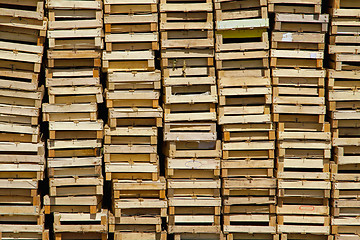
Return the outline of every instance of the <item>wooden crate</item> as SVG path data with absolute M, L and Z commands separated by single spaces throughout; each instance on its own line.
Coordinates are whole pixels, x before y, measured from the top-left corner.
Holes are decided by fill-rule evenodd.
M 358 19 L 356 15 L 356 17 L 350 17 L 342 17 L 336 18 L 338 17 L 333 17 L 331 20 L 330 31 L 329 31 L 332 36 L 330 38 L 330 44 L 334 44 L 334 41 L 339 42 L 343 42 L 346 38 L 346 41 L 352 41 L 353 45 L 357 45 L 357 43 L 354 44 L 353 40 L 357 38 L 352 37 L 355 33 L 355 37 L 357 32 L 359 32 L 359 28 L 360 26 L 357 19 Z M 349 21 L 349 19 L 351 20 L 353 21 Z
M 165 163 L 165 173 L 167 178 L 176 179 L 204 179 L 202 178 L 214 179 L 219 178 L 220 174 L 220 158 L 166 158 Z
M 166 180 L 164 177 L 160 177 L 157 181 L 147 180 L 125 180 L 115 179 L 112 181 L 112 185 L 113 199 L 141 198 L 165 199 L 166 197 L 165 193 L 166 189 Z
M 49 230 L 45 229 L 44 225 L 20 225 L 20 226 L 9 224 L 0 224 L 0 231 L 3 239 L 4 238 L 15 240 L 21 238 L 29 238 L 39 240 L 48 240 L 49 238 Z
M 0 178 L 5 179 L 3 178 L 12 179 L 34 179 L 39 180 L 39 181 L 44 179 L 44 175 L 45 167 L 44 163 L 40 164 L 23 162 L 24 163 L 10 163 L 1 161 L 2 168 L 0 170 Z M 21 155 L 19 156 L 15 156 L 19 159 L 21 159 Z
M 337 53 L 330 56 L 331 59 L 330 66 L 332 68 L 339 71 L 344 70 L 357 70 L 359 69 L 358 64 L 360 61 L 360 57 L 356 54 L 345 54 Z
M 121 162 L 117 163 L 107 163 L 105 164 L 105 168 L 106 180 L 119 179 L 137 179 L 150 180 L 157 181 L 159 178 L 159 173 L 160 171 L 158 162 L 154 163 L 149 163 L 151 162 L 145 163 L 138 162 L 132 163 L 124 162 Z
M 160 45 L 162 50 L 180 49 L 184 50 L 189 49 L 187 50 L 193 49 L 191 50 L 202 49 L 214 49 L 214 32 L 212 28 L 202 29 L 177 29 L 177 28 L 173 30 L 168 30 L 160 32 Z M 163 51 L 164 55 L 174 53 L 174 51 Z M 195 55 L 196 51 L 192 54 Z M 182 53 L 178 51 L 178 54 Z M 197 52 L 200 53 L 200 51 Z M 168 67 L 171 68 L 171 66 Z
M 247 232 L 255 233 L 276 234 L 276 215 L 260 214 L 231 214 L 229 215 L 224 215 L 224 234 L 231 233 L 249 233 Z
M 333 182 L 332 190 L 332 198 L 337 199 L 356 199 L 358 195 L 357 190 L 358 189 L 360 185 L 359 182 L 351 181 L 344 181 L 340 182 Z
M 234 142 L 240 141 L 263 140 L 275 140 L 275 126 L 271 123 L 250 123 L 246 124 L 230 124 L 222 125 L 223 142 Z
M 340 33 L 341 29 L 339 29 L 340 31 L 332 34 L 338 34 L 340 35 L 336 35 L 330 36 L 329 43 L 330 41 L 329 50 L 329 54 L 357 54 L 357 49 L 359 49 L 358 43 L 359 39 L 358 36 L 352 36 L 352 34 L 349 30 L 349 32 L 341 32 Z
M 15 68 L 15 71 L 19 75 L 24 71 L 28 72 L 39 73 L 41 69 L 42 60 L 43 56 L 43 43 L 36 45 L 31 45 L 27 43 L 23 43 L 7 42 L 10 40 L 4 39 L 8 41 L 0 41 L 2 46 L 0 52 L 0 62 L 2 66 L 2 71 L 10 71 Z M 6 35 L 6 32 L 2 32 L 2 34 Z M 4 85 L 7 81 L 2 81 Z M 8 83 L 13 81 L 9 80 L 8 79 Z M 16 70 L 21 70 L 17 72 Z
M 47 164 L 48 176 L 51 178 L 74 177 L 102 177 L 102 157 L 70 157 L 68 158 L 47 158 Z
M 28 125 L 37 126 L 39 121 L 40 109 L 37 107 L 26 106 L 16 105 L 4 104 L 0 104 L 0 115 L 1 113 L 0 119 L 2 122 L 15 123 L 23 124 Z
M 67 140 L 69 139 L 63 140 L 51 140 L 49 139 L 47 143 L 48 152 L 48 156 L 52 158 L 55 157 L 97 157 L 101 156 L 102 139 L 77 139 Z
M 47 6 L 49 13 L 49 32 L 48 30 L 49 47 L 53 49 L 92 49 L 97 48 L 101 49 L 103 47 L 102 36 L 103 38 L 102 23 L 103 25 L 102 2 L 99 0 L 93 0 L 86 3 L 86 4 L 81 1 L 67 1 L 58 2 L 54 0 L 47 1 Z
M 1 79 L 0 81 L 0 85 L 2 88 L 18 90 L 31 91 L 36 91 L 37 88 L 38 90 L 38 82 L 39 74 L 31 71 L 26 71 L 19 69 L 18 70 L 14 69 L 8 70 L 10 69 L 0 68 L 0 75 Z
M 25 160 L 27 156 L 31 157 L 40 156 L 44 156 L 45 152 L 45 147 L 43 142 L 36 143 L 10 142 L 0 142 L 0 154 L 7 155 L 14 160 L 17 156 L 20 160 L 22 156 L 24 156 L 23 160 Z
M 60 213 L 54 212 L 54 222 L 53 226 L 56 238 L 59 233 L 100 233 L 106 235 L 108 231 L 108 211 L 105 209 L 103 209 L 99 212 L 94 214 L 86 213 Z M 102 239 L 107 239 L 107 236 L 103 236 Z
M 103 101 L 102 90 L 102 86 L 96 85 L 98 86 L 72 86 L 66 87 L 60 86 L 52 87 L 48 87 L 48 95 L 50 104 L 61 104 L 84 103 L 102 103 Z
M 221 197 L 175 197 L 173 198 L 169 198 L 169 206 L 168 229 L 168 233 L 220 233 L 221 229 L 220 222 L 220 216 Z
M 272 49 L 270 52 L 271 59 L 270 64 L 271 67 L 288 68 L 304 68 L 319 69 L 323 69 L 323 65 L 324 53 L 323 51 L 316 51 L 288 50 L 284 50 Z
M 330 12 L 333 17 L 358 17 L 358 14 L 360 6 L 358 2 L 356 2 L 349 0 L 333 0 L 329 1 L 331 9 L 331 12 Z
M 359 201 L 356 197 L 352 198 L 347 198 L 346 195 L 344 199 L 343 195 L 341 199 L 332 199 L 331 202 L 332 205 L 331 214 L 334 219 L 339 218 L 349 218 L 351 219 L 358 216 L 359 214 Z
M 106 240 L 108 236 L 108 234 L 107 233 L 93 232 L 88 233 L 86 232 L 80 232 L 82 231 L 74 233 L 75 232 L 67 232 L 59 233 L 55 234 L 56 239 L 63 240 L 70 240 L 74 238 L 88 239 L 99 240 Z
M 179 197 L 186 196 L 184 197 L 192 196 L 194 197 L 199 196 L 216 197 L 220 197 L 221 181 L 218 179 L 195 179 L 197 180 L 189 179 L 167 179 L 167 195 L 170 199 L 170 197 Z
M 278 178 L 278 196 L 282 198 L 291 198 L 293 199 L 298 198 L 302 198 L 304 202 L 305 200 L 318 199 L 322 199 L 329 198 L 330 196 L 331 184 L 330 179 L 300 179 L 295 176 L 294 179 L 288 179 Z
M 109 91 L 105 90 L 106 104 L 108 108 L 112 108 L 116 107 L 121 108 L 129 107 L 134 108 L 140 107 L 157 108 L 159 107 L 159 102 L 160 94 L 159 90 L 137 90 L 130 89 L 132 90 L 121 90 Z
M 0 173 L 0 178 L 7 179 L 33 179 L 42 180 L 44 176 L 45 164 L 45 157 L 44 152 L 39 152 L 39 154 L 9 154 L 5 152 L 0 155 L 2 157 L 0 162 L 3 167 Z
M 49 122 L 49 139 L 57 140 L 74 139 L 103 139 L 103 120 L 98 120 L 93 122 Z
M 41 199 L 39 193 L 39 181 L 36 179 L 9 179 L 5 178 L 0 180 L 0 187 L 1 191 L 0 198 L 0 204 L 3 206 L 23 206 L 21 207 L 31 206 L 35 209 L 41 207 Z
M 103 64 L 102 68 L 104 72 L 115 71 L 155 71 L 155 54 L 153 50 L 138 50 L 136 51 L 116 51 L 108 52 L 104 51 L 102 58 Z
M 115 217 L 110 214 L 109 221 L 109 232 L 114 232 L 114 235 L 121 233 L 149 233 L 145 236 L 149 237 L 156 236 L 156 234 L 161 234 L 161 224 L 162 220 L 160 216 L 151 216 L 150 214 L 146 216 L 127 216 Z
M 256 110 L 251 111 L 251 106 L 255 105 L 267 107 L 265 106 L 272 103 L 271 94 L 272 96 L 272 89 L 269 82 L 269 85 L 265 86 L 229 86 L 223 87 L 219 89 L 219 105 L 224 107 L 222 108 L 226 108 L 226 106 L 234 107 L 238 106 L 245 107 L 249 107 L 248 114 L 250 114 Z M 243 110 L 244 114 L 246 115 L 247 111 Z M 223 84 L 225 83 L 220 83 Z
M 328 235 L 330 234 L 330 217 L 326 216 L 295 216 L 290 215 L 290 216 L 277 216 L 278 222 L 277 230 L 280 234 L 284 233 L 299 234 L 305 234 Z
M 159 233 L 153 232 L 124 232 L 118 231 L 114 233 L 114 240 L 130 240 L 134 239 L 145 240 L 165 240 L 167 239 L 167 235 L 166 231 L 163 231 Z
M 161 74 L 159 70 L 156 70 L 152 72 L 109 72 L 107 76 L 107 82 L 106 80 L 107 88 L 109 91 L 129 89 L 161 89 Z
M 164 122 L 186 122 L 207 121 L 216 121 L 216 112 L 215 103 L 195 103 L 191 104 L 183 103 L 177 104 L 163 104 L 164 114 Z
M 87 104 L 83 103 L 77 104 L 50 104 L 44 103 L 42 108 L 44 121 L 60 121 L 64 122 L 69 121 L 97 121 L 97 104 L 93 103 Z
M 237 52 L 249 51 L 260 50 L 264 50 L 269 49 L 269 38 L 268 33 L 266 28 L 258 28 L 254 29 L 247 29 L 225 30 L 217 30 L 215 34 L 216 43 L 215 46 L 216 52 L 230 52 L 228 51 Z
M 283 158 L 281 159 L 277 159 L 277 177 L 283 179 L 295 179 L 293 178 L 300 179 L 330 179 L 330 168 L 329 159 L 315 158 Z
M 317 50 L 324 50 L 325 46 L 325 33 L 298 32 L 272 32 L 271 45 L 272 49 L 284 49 L 289 50 L 293 49 L 312 50 L 312 51 Z
M 175 233 L 173 234 L 174 238 L 174 240 L 213 240 L 225 240 L 225 237 L 223 233 L 221 232 L 217 234 L 215 233 Z
M 217 89 L 215 84 L 198 83 L 194 83 L 189 81 L 189 85 L 164 86 L 164 104 L 175 104 L 180 103 L 178 104 L 195 103 L 217 103 Z
M 105 131 L 104 144 L 115 145 L 123 145 L 127 144 L 136 145 L 156 145 L 158 140 L 158 132 L 157 127 L 150 127 L 152 126 L 146 127 L 147 126 L 141 127 L 134 126 L 121 127 L 111 128 L 107 125 L 105 125 Z
M 99 70 L 95 68 L 73 69 L 55 69 L 49 68 L 45 70 L 46 78 L 46 85 L 48 88 L 53 87 L 78 86 L 98 86 L 100 83 Z
M 121 33 L 115 33 L 105 34 L 106 49 L 107 51 L 136 50 L 158 50 L 159 46 L 158 45 L 159 40 L 158 33 L 154 31 L 156 31 L 157 27 L 156 23 L 157 19 L 157 14 L 150 14 L 147 16 L 143 15 L 135 16 L 130 14 L 126 16 L 111 16 L 105 17 L 105 26 L 112 29 L 109 31 L 116 32 L 117 30 Z M 137 32 L 137 28 L 138 26 L 141 30 L 143 27 L 145 32 Z M 129 31 L 130 33 L 126 32 Z
M 226 235 L 226 239 L 229 240 L 240 240 L 252 238 L 264 240 L 279 240 L 279 235 L 275 234 L 251 233 L 230 233 Z
M 49 197 L 56 196 L 62 197 L 71 196 L 103 196 L 103 188 L 104 182 L 102 178 L 98 177 L 87 177 L 73 178 L 70 177 L 66 178 L 49 178 Z
M 268 11 L 267 10 L 267 0 L 262 0 L 250 1 L 246 0 L 242 1 L 228 1 L 216 0 L 214 6 L 216 15 L 215 16 L 217 21 L 221 21 L 241 19 L 264 19 L 268 18 L 267 15 Z
M 274 30 L 278 31 L 289 32 L 304 32 L 321 33 L 325 33 L 328 31 L 329 15 L 327 14 L 303 14 L 281 13 L 275 13 L 275 21 Z
M 167 215 L 167 207 L 168 205 L 167 200 L 163 199 L 140 199 L 136 198 L 132 199 L 130 198 L 128 199 L 117 199 L 113 201 L 113 211 L 116 218 L 118 217 L 122 218 L 126 218 L 130 214 L 134 214 L 132 210 L 136 210 L 140 212 L 139 217 L 142 215 L 147 215 L 145 214 L 161 217 L 166 217 Z M 130 224 L 132 223 L 127 223 Z
M 300 87 L 324 88 L 325 84 L 326 70 L 308 69 L 281 69 L 276 68 L 272 70 L 272 86 L 295 87 L 297 86 Z
M 240 159 L 225 159 L 221 161 L 221 175 L 223 178 L 228 177 L 272 177 L 274 174 L 274 159 L 244 159 L 246 160 Z
M 221 141 L 217 140 L 218 141 L 199 141 L 189 142 L 185 141 L 169 142 L 166 143 L 166 147 L 164 147 L 164 153 L 167 157 L 174 158 L 220 158 L 222 154 L 221 153 Z
M 100 211 L 102 203 L 102 196 L 77 196 L 55 197 L 51 197 L 45 194 L 43 202 L 45 209 L 45 214 L 49 214 L 54 212 L 77 213 L 81 212 L 84 213 L 89 213 L 94 214 Z
M 40 141 L 40 131 L 39 126 L 28 126 L 30 125 L 11 123 L 1 122 L 0 125 L 0 141 L 5 142 L 7 141 L 12 142 L 19 142 L 36 143 Z
M 269 189 L 264 189 L 261 191 L 258 189 L 250 189 L 239 193 L 243 195 L 236 194 L 239 196 L 234 196 L 226 197 L 223 201 L 223 212 L 228 215 L 233 214 L 246 215 L 248 214 L 256 216 L 258 214 L 263 215 L 274 216 L 275 212 L 275 204 L 276 200 L 274 196 L 276 192 Z M 271 195 L 273 196 L 266 196 L 266 194 Z M 253 196 L 248 195 L 249 193 Z M 270 229 L 268 227 L 267 231 Z
M 274 158 L 275 145 L 275 141 L 245 141 L 241 142 L 223 142 L 222 144 L 223 154 L 223 158 L 226 159 L 259 159 Z
M 44 224 L 45 216 L 43 211 L 44 210 L 39 207 L 35 206 L 25 206 L 14 205 L 10 206 L 1 206 L 0 210 L 2 215 L 1 214 L 0 221 L 0 226 L 12 222 L 13 225 L 21 227 L 21 225 L 40 225 Z
M 214 141 L 217 139 L 216 124 L 214 123 L 209 123 L 203 122 L 205 123 L 200 122 L 200 123 L 164 123 L 163 137 L 164 141 L 192 141 L 196 140 L 209 141 Z
M 319 197 L 321 198 L 300 198 L 278 198 L 278 204 L 276 208 L 276 212 L 278 216 L 306 216 L 321 216 L 328 217 L 330 209 L 327 198 Z M 305 226 L 309 221 L 301 223 Z M 308 232 L 311 233 L 311 227 Z M 300 222 L 300 229 L 302 228 Z M 293 232 L 296 233 L 302 233 L 300 232 Z M 321 233 L 325 235 L 327 233 Z
M 291 13 L 299 13 L 303 14 L 310 13 L 315 13 L 319 14 L 321 13 L 322 1 L 320 0 L 307 0 L 299 2 L 300 1 L 292 0 L 288 1 L 280 0 L 268 0 L 268 8 L 269 12 L 273 12 L 278 13 L 278 12 Z
M 275 178 L 255 178 L 251 179 L 243 178 L 223 178 L 222 187 L 222 196 L 236 197 L 233 199 L 235 204 L 247 204 L 251 205 L 256 203 L 258 196 L 260 201 L 264 201 L 263 204 L 275 204 L 275 191 L 277 184 Z M 230 205 L 233 203 L 229 197 L 229 201 L 224 202 L 224 205 Z M 230 213 L 231 209 L 225 209 L 225 207 L 223 212 Z M 244 201 L 248 195 L 256 197 L 250 197 L 249 200 Z M 262 200 L 261 196 L 266 196 Z
M 200 82 L 204 84 L 216 84 L 215 68 L 211 67 L 196 67 L 192 68 L 170 68 L 162 69 L 163 77 L 163 82 L 164 86 L 175 86 L 188 85 L 195 84 Z
M 159 127 L 162 126 L 162 120 L 163 112 L 161 107 L 156 108 L 109 108 L 109 113 L 108 117 L 109 117 L 108 123 L 111 127 L 126 126 L 155 126 Z
M 114 163 L 127 162 L 132 163 L 136 162 L 141 163 L 154 163 L 158 162 L 157 145 L 104 145 L 104 163 Z
M 192 49 L 187 48 L 183 49 L 165 49 L 161 50 L 161 68 L 178 68 L 185 69 L 183 68 L 204 67 L 214 67 L 214 49 Z
M 325 123 L 325 115 L 321 114 L 308 114 L 294 113 L 292 114 L 272 114 L 273 121 L 276 122 L 303 123 L 318 123 L 322 124 Z
M 358 177 L 359 168 L 358 165 L 358 156 L 360 152 L 360 148 L 358 146 L 352 145 L 354 146 L 351 145 L 347 146 L 341 146 L 333 147 L 334 149 L 334 159 L 335 163 L 331 165 L 332 179 L 335 181 L 357 181 Z
M 18 1 L 8 2 L 4 0 L 0 3 L 2 4 L 6 4 L 6 6 L 2 6 L 3 10 L 2 16 L 3 15 L 16 16 L 24 18 L 43 19 L 44 17 L 44 1 L 42 0 L 32 0 L 24 2 L 25 1 Z
M 330 141 L 304 140 L 292 140 L 288 141 L 281 141 L 277 143 L 278 152 L 277 156 L 281 158 L 317 158 L 324 159 L 322 158 L 329 159 L 331 156 L 331 143 Z
M 268 57 L 269 59 L 269 52 L 265 50 L 261 51 L 251 51 L 241 52 L 239 55 L 239 52 L 224 52 L 216 53 L 215 55 L 216 65 L 217 69 L 257 69 L 268 68 L 269 66 Z
M 47 67 L 52 68 L 97 68 L 101 66 L 101 58 L 102 50 L 81 50 L 83 49 L 77 50 L 78 49 L 72 50 L 57 50 L 49 49 L 47 52 Z
M 18 106 L 32 107 L 37 108 L 41 108 L 41 105 L 44 94 L 44 86 L 42 86 L 32 91 L 27 91 L 13 90 L 10 88 L 1 89 L 0 92 L 0 103 L 2 104 Z
M 306 239 L 317 240 L 332 240 L 334 239 L 333 237 L 335 236 L 331 235 L 326 235 L 310 234 L 312 233 L 306 234 L 290 233 L 281 233 L 283 234 L 279 234 L 279 238 L 277 239 L 284 240 L 298 240 L 306 238 Z

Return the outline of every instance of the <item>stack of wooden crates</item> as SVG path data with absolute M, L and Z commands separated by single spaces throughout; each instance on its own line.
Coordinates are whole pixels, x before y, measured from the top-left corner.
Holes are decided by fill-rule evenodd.
M 236 239 L 272 239 L 276 237 L 275 195 L 276 187 L 276 180 L 273 176 L 274 170 L 275 133 L 270 112 L 272 91 L 268 59 L 269 53 L 269 38 L 268 34 L 269 20 L 266 0 L 238 0 L 234 1 L 222 0 L 215 0 L 216 26 L 216 63 L 219 92 L 219 111 L 218 122 L 222 130 L 222 136 L 223 158 L 221 164 L 223 183 L 222 187 L 224 232 L 229 240 Z
M 161 55 L 161 63 L 164 98 L 164 149 L 169 207 L 168 214 L 168 233 L 174 235 L 174 239 L 221 239 L 220 214 L 221 207 L 220 188 L 220 159 L 221 155 L 220 144 L 217 140 L 216 123 L 216 109 L 217 97 L 214 60 L 213 4 L 211 0 L 180 1 L 168 0 L 161 0 L 159 5 L 160 17 Z
M 44 196 L 45 214 L 53 213 L 53 230 L 56 239 L 72 239 L 76 238 L 107 239 L 107 210 L 102 210 L 103 183 L 102 170 L 102 155 L 101 151 L 103 134 L 103 121 L 97 118 L 97 104 L 103 102 L 102 91 L 100 80 L 101 52 L 103 47 L 102 16 L 102 0 L 79 1 L 75 0 L 47 0 L 47 6 L 49 22 L 48 27 L 48 40 L 49 48 L 47 54 L 46 85 L 48 92 L 48 99 L 49 103 L 43 104 L 43 120 L 49 122 L 48 159 L 49 195 Z
M 331 186 L 330 179 L 330 170 L 331 136 L 329 124 L 325 122 L 326 109 L 325 104 L 325 91 L 324 84 L 326 73 L 323 67 L 325 35 L 328 27 L 328 15 L 321 13 L 321 0 L 300 1 L 289 1 L 269 0 L 269 11 L 274 11 L 275 23 L 271 38 L 271 58 L 273 93 L 273 114 L 274 120 L 277 124 L 277 176 L 278 182 L 277 223 L 277 230 L 282 240 L 287 239 L 303 239 L 305 233 L 309 238 L 326 239 L 330 237 L 330 212 L 329 202 Z
M 158 48 L 158 27 L 157 0 L 141 0 L 137 1 L 121 0 L 105 0 L 104 10 L 105 38 L 106 49 L 103 54 L 103 71 L 107 73 L 107 78 L 105 95 L 108 112 L 108 124 L 105 128 L 105 138 L 104 155 L 106 179 L 111 181 L 112 199 L 111 198 L 112 212 L 109 219 L 109 231 L 114 234 L 114 240 L 134 239 L 145 240 L 151 239 L 165 240 L 167 235 L 161 226 L 167 213 L 166 186 L 165 177 L 159 177 L 160 173 L 158 150 L 158 128 L 162 126 L 162 109 L 159 105 L 161 78 L 160 71 L 155 69 L 155 52 Z
M 330 13 L 332 17 L 331 21 L 329 45 L 330 63 L 328 72 L 327 89 L 328 110 L 333 134 L 333 149 L 334 163 L 332 166 L 333 187 L 332 202 L 332 233 L 338 239 L 359 239 L 360 230 L 359 211 L 359 195 L 360 185 L 359 181 L 360 145 L 360 136 L 358 128 L 360 123 L 359 102 L 360 97 L 359 84 L 359 65 L 360 61 L 359 48 L 359 40 L 360 24 L 359 20 L 360 8 L 360 3 L 357 1 L 341 0 L 332 0 L 331 3 Z
M 0 0 L 0 118 L 0 154 L 1 158 L 0 179 L 0 235 L 2 239 L 32 239 L 43 240 L 48 239 L 48 232 L 44 226 L 45 217 L 42 207 L 39 186 L 44 177 L 45 159 L 45 148 L 41 138 L 38 121 L 44 90 L 43 86 L 39 87 L 39 79 L 46 35 L 47 20 L 44 16 L 44 0 L 14 1 Z

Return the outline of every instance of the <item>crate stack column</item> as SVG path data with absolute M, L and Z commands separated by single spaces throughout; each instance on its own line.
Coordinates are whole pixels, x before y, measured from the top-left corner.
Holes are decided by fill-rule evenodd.
M 101 54 L 103 46 L 102 15 L 102 0 L 79 1 L 67 0 L 62 1 L 48 0 L 47 5 L 49 22 L 48 27 L 48 40 L 49 48 L 47 54 L 46 85 L 48 92 L 49 103 L 43 103 L 43 120 L 49 122 L 48 159 L 49 195 L 44 196 L 45 214 L 53 214 L 54 221 L 53 225 L 54 233 L 56 239 L 86 238 L 107 240 L 107 210 L 102 209 L 103 186 L 102 167 L 102 155 L 103 121 L 97 118 L 97 104 L 103 102 L 102 89 L 99 76 L 101 64 Z
M 44 179 L 45 157 L 45 147 L 41 137 L 39 125 L 39 116 L 44 90 L 43 86 L 39 87 L 39 79 L 42 63 L 47 24 L 47 20 L 44 14 L 44 0 L 14 1 L 1 0 L 0 16 L 1 20 L 0 28 L 0 159 L 0 236 L 4 239 L 23 239 L 46 240 L 50 237 L 44 225 L 45 217 L 41 201 L 39 183 Z
M 275 11 L 275 23 L 271 38 L 271 58 L 273 93 L 273 118 L 277 125 L 277 160 L 278 196 L 277 211 L 278 231 L 282 240 L 304 238 L 304 234 L 310 238 L 323 239 L 330 238 L 329 202 L 331 185 L 330 178 L 331 135 L 329 124 L 325 122 L 326 109 L 325 105 L 324 84 L 326 73 L 323 66 L 325 36 L 328 26 L 328 15 L 321 13 L 321 1 L 308 1 L 300 2 L 290 1 L 286 4 L 276 0 L 269 0 L 269 10 Z
M 331 3 L 330 14 L 332 17 L 331 21 L 329 45 L 330 63 L 330 69 L 328 70 L 327 89 L 328 111 L 332 129 L 332 138 L 334 162 L 331 167 L 333 184 L 332 195 L 332 234 L 334 234 L 336 239 L 342 239 L 349 238 L 358 239 L 360 234 L 359 209 L 359 197 L 360 186 L 359 179 L 360 135 L 358 129 L 360 122 L 359 105 L 360 101 L 359 80 L 359 68 L 360 56 L 358 52 L 359 48 L 359 44 L 360 20 L 359 16 L 360 10 L 360 3 L 356 1 L 342 0 L 334 0 L 329 2 Z
M 164 98 L 164 151 L 166 158 L 166 175 L 168 179 L 168 199 L 169 203 L 168 232 L 174 235 L 175 240 L 186 239 L 221 239 L 220 218 L 221 203 L 220 194 L 220 143 L 217 139 L 216 126 L 216 110 L 217 96 L 214 61 L 213 4 L 211 0 L 182 1 L 166 0 L 161 0 L 159 6 L 160 14 L 161 62 Z
M 268 32 L 269 22 L 267 8 L 267 1 L 261 0 L 252 1 L 246 0 L 235 0 L 231 1 L 215 0 L 216 22 L 216 62 L 219 93 L 219 105 L 218 122 L 222 129 L 222 138 L 223 156 L 221 164 L 223 183 L 222 190 L 223 200 L 224 232 L 229 240 L 254 238 L 259 239 L 276 239 L 276 231 L 275 200 L 276 181 L 273 176 L 274 170 L 275 132 L 270 113 L 271 101 L 271 83 L 268 59 L 269 53 L 269 39 Z
M 158 128 L 162 126 L 162 109 L 159 105 L 161 82 L 161 72 L 155 68 L 155 54 L 159 47 L 157 0 L 142 0 L 138 1 L 124 0 L 105 0 L 104 10 L 105 36 L 106 51 L 103 52 L 103 71 L 107 73 L 107 88 L 105 92 L 106 103 L 108 110 L 108 122 L 105 128 L 104 155 L 106 180 L 111 181 L 112 199 L 112 213 L 109 220 L 109 231 L 114 234 L 114 240 L 129 239 L 137 239 L 141 240 L 156 239 L 166 240 L 167 236 L 162 225 L 167 214 L 166 185 L 165 177 L 160 177 L 160 168 L 158 152 Z

